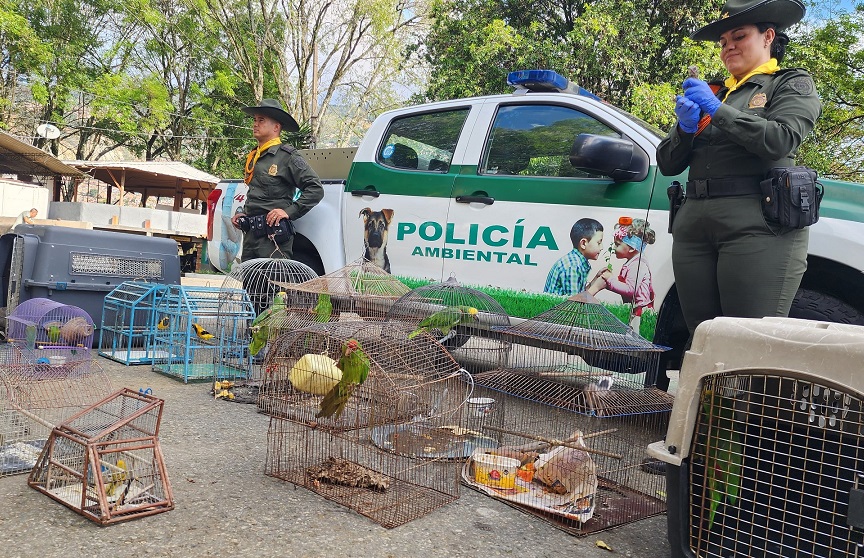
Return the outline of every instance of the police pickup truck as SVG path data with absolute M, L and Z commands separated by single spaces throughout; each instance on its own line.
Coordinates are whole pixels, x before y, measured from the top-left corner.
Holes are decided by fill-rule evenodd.
M 667 187 L 685 176 L 665 176 L 657 171 L 655 150 L 665 133 L 604 101 L 550 71 L 511 72 L 509 80 L 516 88 L 512 94 L 443 101 L 386 112 L 376 119 L 357 149 L 310 150 L 303 153 L 325 183 L 324 201 L 296 223 L 295 257 L 320 273 L 332 271 L 364 256 L 395 275 L 440 280 L 453 275 L 463 284 L 492 286 L 528 292 L 542 292 L 555 262 L 571 251 L 570 228 L 583 217 L 599 221 L 605 232 L 602 254 L 592 262 L 589 279 L 609 263 L 617 269 L 622 264 L 609 249 L 619 220 L 645 219 L 656 240 L 644 245 L 641 259 L 650 271 L 653 312 L 658 312 L 654 343 L 681 348 L 687 336 L 680 311 L 671 264 Z M 864 325 L 864 185 L 822 179 L 825 191 L 818 223 L 811 228 L 808 268 L 792 310 L 792 316 Z M 246 196 L 243 181 L 223 181 L 210 198 L 210 261 L 224 272 L 239 256 L 240 234 L 230 226 L 230 217 Z M 602 300 L 621 303 L 623 297 L 603 289 L 596 296 Z

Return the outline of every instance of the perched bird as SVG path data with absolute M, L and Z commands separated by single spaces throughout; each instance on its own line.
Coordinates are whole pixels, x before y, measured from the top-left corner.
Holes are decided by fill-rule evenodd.
M 25 328 L 25 333 L 26 347 L 31 350 L 35 349 L 36 338 L 38 331 L 36 324 L 28 324 Z
M 94 325 L 86 318 L 82 316 L 77 316 L 64 323 L 60 329 L 60 337 L 70 345 L 75 345 L 84 342 L 86 338 L 93 335 L 94 331 Z
M 111 473 L 110 476 L 110 482 L 106 487 L 106 495 L 113 496 L 117 488 L 123 484 L 126 480 L 127 476 L 126 472 L 127 468 L 125 461 L 122 459 L 118 459 L 116 465 L 119 470 Z M 102 464 L 103 473 L 107 468 Z
M 743 461 L 743 448 L 739 434 L 735 430 L 735 420 L 733 402 L 711 391 L 706 391 L 702 401 L 703 411 L 708 418 L 708 429 L 706 439 L 705 478 L 710 507 L 709 511 L 708 530 L 712 528 L 717 508 L 726 498 L 731 505 L 736 504 L 741 484 L 741 472 Z
M 170 317 L 168 316 L 163 316 L 157 323 L 157 329 L 160 330 L 167 330 L 170 324 Z
M 337 367 L 342 371 L 342 376 L 338 383 L 323 397 L 316 418 L 325 418 L 335 415 L 334 420 L 338 420 L 348 400 L 356 387 L 364 383 L 368 376 L 370 368 L 370 362 L 358 340 L 352 338 L 344 343 L 342 349 L 342 355 L 337 363 Z
M 192 327 L 195 332 L 196 336 L 203 340 L 209 340 L 215 337 L 209 332 L 204 328 L 198 324 L 193 322 Z
M 43 324 L 46 334 L 48 338 L 52 343 L 56 343 L 60 338 L 60 333 L 62 324 L 58 321 L 54 321 Z
M 283 316 L 286 310 L 286 301 L 287 293 L 280 291 L 274 297 L 272 305 L 260 313 L 253 321 L 250 328 L 252 332 L 252 338 L 250 342 L 249 351 L 252 356 L 257 355 L 266 344 L 269 337 L 269 325 L 275 320 Z
M 435 329 L 440 330 L 446 337 L 455 326 L 477 319 L 476 318 L 478 311 L 476 308 L 462 305 L 458 306 L 451 306 L 436 312 L 424 319 L 419 323 L 417 329 L 408 334 L 408 339 L 413 338 L 422 333 Z
M 314 315 L 315 322 L 325 323 L 329 322 L 333 308 L 331 299 L 329 293 L 319 293 L 317 304 L 308 311 Z

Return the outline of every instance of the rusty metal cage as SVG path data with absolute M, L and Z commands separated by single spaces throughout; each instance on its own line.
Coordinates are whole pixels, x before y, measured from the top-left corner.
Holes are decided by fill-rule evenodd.
M 538 402 L 597 417 L 607 417 L 671 411 L 673 397 L 655 387 L 661 356 L 667 348 L 653 344 L 641 337 L 588 293 L 580 293 L 534 318 L 506 327 L 496 329 L 496 334 L 511 345 L 508 359 L 503 367 L 476 375 L 475 381 L 480 385 Z
M 93 521 L 105 525 L 156 514 L 174 509 L 173 498 L 158 438 L 163 404 L 163 400 L 124 388 L 71 417 L 54 428 L 28 480 L 30 486 Z
M 499 336 L 489 334 L 494 330 L 511 325 L 509 317 L 499 303 L 483 292 L 461 285 L 453 276 L 445 281 L 416 288 L 399 298 L 387 312 L 386 319 L 407 324 L 413 329 L 412 335 L 424 333 L 430 335 L 447 348 L 456 360 L 472 373 L 502 367 L 507 361 L 510 345 Z
M 309 280 L 298 285 L 282 285 L 288 294 L 288 305 L 290 310 L 306 323 L 332 321 L 355 321 L 361 319 L 383 319 L 389 309 L 398 298 L 411 290 L 395 277 L 374 264 L 361 258 L 335 271 Z M 326 320 L 316 314 L 315 308 L 321 299 L 322 295 L 328 297 L 331 308 L 327 313 Z
M 406 339 L 410 330 L 378 321 L 366 322 L 332 322 L 313 329 L 293 331 L 280 337 L 266 357 L 266 379 L 259 396 L 259 410 L 272 415 L 268 439 L 267 474 L 305 487 L 354 510 L 389 528 L 415 519 L 459 497 L 458 461 L 471 454 L 477 441 L 461 428 L 461 413 L 471 388 L 470 376 L 460 368 L 443 347 L 427 336 Z M 368 378 L 353 389 L 343 409 L 330 416 L 324 415 L 324 400 L 338 388 L 344 366 L 339 359 L 350 343 L 356 343 L 368 359 Z
M 14 344 L 0 345 L 0 477 L 25 473 L 31 470 L 52 429 L 62 421 L 107 396 L 112 390 L 110 379 L 97 362 L 89 360 L 77 360 L 58 362 L 44 362 L 31 351 Z
M 644 443 L 665 429 L 667 414 L 657 414 L 604 418 L 588 416 L 479 387 L 470 401 L 480 402 L 482 414 L 468 406 L 466 428 L 479 431 L 495 440 L 494 447 L 478 447 L 462 469 L 462 480 L 466 485 L 540 518 L 569 533 L 580 536 L 600 531 L 665 512 L 665 479 L 643 469 Z
M 669 536 L 673 556 L 722 557 L 730 556 L 773 556 L 786 558 L 860 556 L 864 547 L 864 450 L 864 384 L 859 369 L 864 352 L 864 327 L 780 318 L 750 319 L 717 318 L 699 326 L 683 362 L 676 399 L 665 441 L 649 445 L 649 453 L 666 463 L 669 499 Z

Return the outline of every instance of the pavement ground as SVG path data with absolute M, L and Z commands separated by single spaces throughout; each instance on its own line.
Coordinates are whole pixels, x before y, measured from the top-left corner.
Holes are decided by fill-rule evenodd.
M 172 511 L 103 528 L 27 486 L 27 475 L 0 477 L 0 557 L 13 558 L 152 556 L 183 557 L 215 556 L 236 557 L 467 557 L 492 558 L 501 556 L 538 557 L 609 557 L 667 558 L 670 554 L 665 513 L 581 538 L 568 534 L 541 519 L 526 514 L 488 496 L 462 486 L 459 499 L 417 519 L 389 530 L 350 510 L 301 487 L 264 475 L 268 417 L 256 412 L 255 406 L 214 400 L 206 383 L 184 383 L 151 371 L 150 365 L 127 366 L 96 356 L 116 388 L 152 388 L 154 395 L 165 400 L 160 439 L 176 504 Z M 597 547 L 598 539 L 606 543 L 612 551 Z

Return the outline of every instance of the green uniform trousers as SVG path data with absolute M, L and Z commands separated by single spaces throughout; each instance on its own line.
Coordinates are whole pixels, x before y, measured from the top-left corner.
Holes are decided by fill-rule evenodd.
M 805 229 L 781 229 L 767 224 L 762 214 L 759 195 L 711 198 L 687 198 L 676 216 L 673 226 L 673 266 L 679 298 L 691 338 L 696 327 L 702 322 L 719 316 L 750 317 L 787 316 L 806 268 L 809 231 Z
M 257 238 L 251 233 L 244 233 L 241 261 L 247 261 L 252 259 L 261 258 L 291 259 L 293 255 L 293 246 L 294 236 L 292 235 L 277 244 L 267 236 Z

